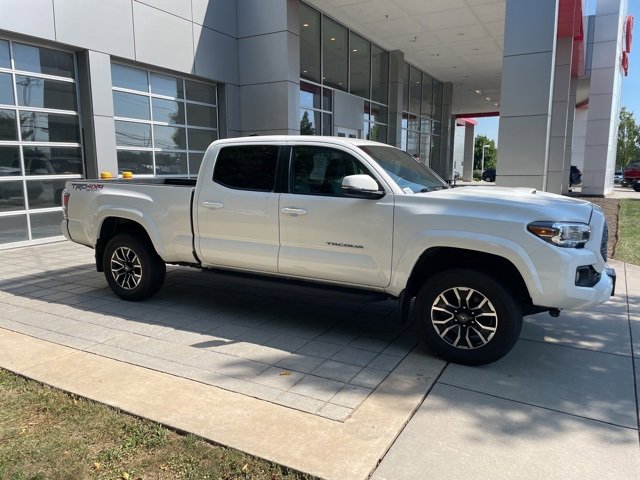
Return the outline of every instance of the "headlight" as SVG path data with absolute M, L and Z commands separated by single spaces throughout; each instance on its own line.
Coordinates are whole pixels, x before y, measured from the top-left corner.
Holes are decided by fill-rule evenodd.
M 561 247 L 574 248 L 583 248 L 590 238 L 590 226 L 582 223 L 558 222 L 532 222 L 527 227 L 528 231 L 548 242 L 553 243 Z

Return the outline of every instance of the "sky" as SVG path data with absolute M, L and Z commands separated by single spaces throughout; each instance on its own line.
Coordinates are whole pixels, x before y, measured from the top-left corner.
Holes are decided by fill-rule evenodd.
M 623 77 L 622 86 L 622 98 L 621 105 L 625 107 L 634 114 L 636 121 L 640 122 L 640 0 L 628 0 L 628 14 L 634 17 L 634 26 L 632 46 L 631 52 L 629 56 L 629 63 L 628 76 Z M 498 131 L 499 117 L 489 117 L 487 118 L 477 118 L 478 123 L 475 127 L 475 135 L 484 135 L 491 139 L 498 140 Z M 596 0 L 586 0 L 586 14 L 591 14 L 595 13 L 595 6 Z

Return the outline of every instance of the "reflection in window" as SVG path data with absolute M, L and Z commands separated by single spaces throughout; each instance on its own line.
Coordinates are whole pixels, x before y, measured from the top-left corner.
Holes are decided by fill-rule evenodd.
M 11 68 L 10 56 L 9 51 L 9 42 L 2 40 L 0 40 L 0 67 Z
M 22 174 L 21 170 L 19 148 L 18 146 L 0 146 L 0 176 L 18 176 Z
M 0 104 L 14 105 L 13 88 L 13 84 L 11 75 L 7 73 L 0 73 Z
M 387 104 L 388 100 L 389 68 L 389 53 L 374 45 L 372 45 L 372 93 L 371 97 L 374 101 Z
M 65 185 L 66 180 L 27 180 L 26 184 L 28 196 L 29 209 L 42 208 L 52 208 L 61 206 L 61 198 Z
M 25 170 L 25 175 L 38 175 L 43 174 L 60 175 L 83 174 L 83 169 L 81 152 L 79 147 L 23 147 Z
M 17 211 L 25 209 L 25 202 L 23 186 L 23 181 L 0 181 L 0 212 Z M 0 225 L 2 225 L 1 220 L 5 217 L 0 217 Z
M 124 117 L 137 119 L 150 120 L 149 102 L 149 98 L 145 96 L 115 91 L 113 95 L 114 115 L 118 117 Z
M 410 67 L 409 90 L 409 110 L 410 112 L 419 114 L 421 105 L 422 83 L 422 76 L 421 71 L 414 67 Z
M 189 152 L 188 157 L 189 175 L 198 175 L 199 170 L 205 153 L 197 153 Z
M 180 102 L 172 100 L 168 100 L 156 98 L 152 98 L 152 108 L 154 121 L 175 124 L 185 124 L 184 102 Z
M 77 115 L 69 115 L 39 112 L 20 111 L 20 124 L 22 139 L 23 141 L 46 142 L 60 142 L 79 143 L 79 124 Z
M 182 150 L 186 149 L 185 127 L 176 127 L 155 125 L 153 126 L 154 138 L 154 144 L 156 148 L 169 149 L 178 149 Z
M 115 121 L 116 141 L 116 145 L 121 146 L 151 147 L 151 127 L 149 124 L 120 121 Z
M 187 115 L 190 125 L 212 128 L 217 128 L 217 112 L 215 107 L 193 104 L 187 104 Z
M 301 109 L 300 114 L 301 115 L 300 122 L 300 135 L 313 135 L 320 134 L 320 131 L 316 130 L 320 123 L 320 118 L 321 112 L 316 112 L 312 110 L 305 109 Z
M 152 73 L 150 74 L 151 86 L 151 93 L 180 99 L 184 98 L 182 79 L 166 75 Z
M 206 150 L 210 144 L 214 141 L 218 139 L 216 131 L 204 130 L 188 128 L 188 136 L 189 148 L 195 150 Z
M 111 65 L 112 83 L 114 87 L 118 87 L 146 92 L 148 91 L 147 71 L 119 64 L 112 64 Z
M 8 243 L 28 240 L 27 219 L 27 215 L 18 215 L 14 216 L 4 216 L 0 217 L 0 243 Z M 2 199 L 0 195 L 0 212 L 3 208 Z M 2 192 L 2 186 L 0 183 L 0 192 Z
M 71 53 L 13 42 L 13 52 L 15 65 L 15 69 L 25 71 L 69 78 L 74 78 L 74 67 L 73 56 Z
M 117 153 L 118 171 L 120 174 L 125 171 L 129 171 L 136 174 L 153 174 L 153 157 L 151 151 L 118 150 Z
M 60 225 L 62 221 L 62 211 L 56 211 L 54 212 L 50 212 L 34 214 L 30 215 L 32 238 L 37 239 L 56 236 L 60 236 Z
M 420 112 L 423 116 L 427 116 L 431 117 L 433 113 L 433 79 L 427 75 L 423 74 L 422 79 L 423 84 L 422 93 L 422 103 Z
M 187 157 L 187 153 L 169 152 L 158 152 L 156 155 L 156 175 L 177 175 L 188 174 Z
M 321 82 L 320 75 L 321 68 L 320 55 L 320 13 L 304 4 L 301 3 L 299 12 L 300 24 L 300 75 L 302 78 L 317 82 Z
M 350 93 L 366 98 L 370 98 L 370 69 L 371 65 L 370 58 L 371 54 L 370 47 L 370 42 L 359 36 L 351 32 L 350 37 Z
M 323 84 L 346 91 L 347 87 L 348 78 L 347 74 L 348 70 L 348 30 L 329 18 L 322 16 L 323 28 Z
M 45 108 L 76 111 L 77 107 L 75 84 L 73 83 L 34 77 L 17 75 L 16 82 L 18 105 L 40 108 Z
M 186 90 L 186 100 L 195 101 L 215 105 L 216 103 L 216 87 L 214 86 L 195 81 L 185 80 Z
M 0 109 L 0 140 L 14 141 L 18 139 L 17 134 L 16 118 L 15 111 L 11 110 L 4 110 Z

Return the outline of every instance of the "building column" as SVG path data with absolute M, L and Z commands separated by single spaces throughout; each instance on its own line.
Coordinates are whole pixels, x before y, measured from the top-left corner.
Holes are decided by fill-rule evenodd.
M 237 2 L 238 30 L 239 87 L 227 86 L 228 109 L 239 108 L 240 117 L 229 122 L 229 135 L 272 134 L 299 134 L 300 86 L 300 46 L 298 7 L 298 0 L 275 0 L 267 2 L 260 0 L 243 0 Z
M 109 172 L 116 177 L 118 173 L 113 103 L 110 55 L 93 51 L 87 51 L 78 54 L 78 66 L 81 73 L 79 76 L 80 108 L 83 120 L 83 140 L 85 155 L 85 174 L 87 178 L 98 178 L 101 171 Z
M 582 185 L 582 193 L 590 195 L 605 195 L 613 191 L 613 177 L 615 169 L 617 137 L 618 130 L 622 73 L 620 65 L 623 43 L 623 30 L 627 7 L 627 0 L 597 0 L 596 9 L 591 66 L 589 105 L 587 119 L 586 138 Z
M 552 97 L 554 78 L 558 8 L 558 0 L 506 0 L 503 68 L 500 105 L 499 144 L 497 164 L 497 184 L 504 186 L 523 186 L 545 190 L 548 165 Z
M 475 136 L 474 131 L 475 129 L 473 124 L 465 122 L 464 138 L 463 171 L 462 173 L 464 181 L 473 181 L 474 163 L 474 156 Z
M 389 95 L 388 118 L 388 135 L 387 144 L 401 148 L 403 98 L 405 86 L 403 82 L 404 54 L 402 51 L 397 50 L 389 52 Z
M 566 157 L 566 150 L 569 112 L 569 103 L 571 83 L 571 62 L 573 51 L 573 39 L 570 37 L 557 39 L 552 109 L 548 164 L 547 179 L 545 191 L 559 194 L 567 190 L 563 188 L 564 172 L 569 169 L 569 161 Z

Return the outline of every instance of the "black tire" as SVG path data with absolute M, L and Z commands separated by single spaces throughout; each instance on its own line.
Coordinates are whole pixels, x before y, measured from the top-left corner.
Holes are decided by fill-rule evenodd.
M 633 190 L 637 192 L 640 192 L 640 183 L 637 182 L 633 184 Z
M 509 352 L 518 340 L 522 326 L 522 309 L 509 290 L 489 276 L 474 270 L 464 269 L 452 269 L 437 274 L 427 280 L 418 293 L 415 305 L 416 321 L 422 332 L 424 341 L 429 349 L 445 360 L 466 365 L 482 365 L 498 360 Z
M 162 287 L 166 274 L 166 266 L 163 260 L 158 256 L 150 242 L 142 240 L 132 235 L 126 234 L 120 234 L 112 238 L 105 247 L 103 259 L 104 273 L 107 281 L 113 292 L 124 300 L 137 301 L 151 297 Z

